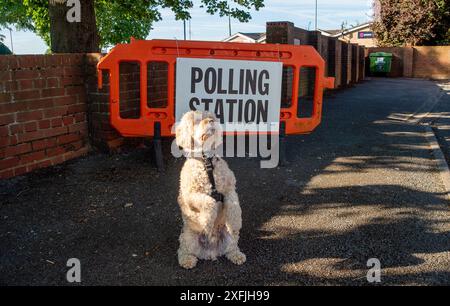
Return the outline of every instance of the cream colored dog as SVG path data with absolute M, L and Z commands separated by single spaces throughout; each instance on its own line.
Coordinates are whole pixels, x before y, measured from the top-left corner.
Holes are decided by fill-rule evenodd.
M 191 111 L 184 115 L 176 129 L 176 144 L 182 148 L 186 154 L 187 159 L 182 169 L 180 179 L 180 191 L 178 200 L 184 223 L 179 239 L 178 260 L 181 267 L 188 269 L 195 267 L 198 259 L 208 259 L 215 260 L 219 256 L 225 255 L 232 262 L 239 265 L 246 261 L 246 256 L 239 250 L 238 243 L 242 220 L 238 196 L 235 189 L 236 180 L 234 175 L 224 160 L 214 154 L 215 149 L 222 143 L 222 133 L 220 125 L 212 114 L 207 112 Z M 207 167 L 214 168 L 209 173 L 214 175 L 212 181 L 208 174 Z M 212 187 L 215 182 L 215 189 Z

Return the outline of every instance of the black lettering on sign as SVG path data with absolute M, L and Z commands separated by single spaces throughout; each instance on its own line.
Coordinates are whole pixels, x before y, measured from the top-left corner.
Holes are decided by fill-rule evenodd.
M 237 94 L 238 92 L 237 90 L 233 89 L 234 75 L 234 71 L 235 70 L 231 69 L 229 71 L 229 76 L 228 93 L 231 94 Z
M 244 90 L 244 80 L 245 70 L 241 69 L 240 68 L 240 72 L 239 81 L 240 79 L 239 86 L 239 94 L 242 95 Z
M 218 70 L 218 86 L 217 93 L 220 94 L 225 94 L 227 93 L 226 89 L 223 89 L 222 86 L 222 76 L 223 70 L 224 69 L 220 68 Z
M 203 77 L 203 71 L 198 67 L 192 67 L 191 72 L 191 93 L 195 93 L 195 84 L 201 82 L 201 81 Z
M 228 122 L 233 122 L 234 118 L 234 104 L 238 103 L 237 102 L 237 99 L 227 99 L 226 102 L 228 104 L 229 116 Z
M 243 101 L 244 100 L 240 99 L 238 101 L 238 122 L 241 123 L 242 121 L 242 110 L 243 106 L 242 108 Z
M 204 103 L 205 107 L 204 106 L 205 111 L 209 111 L 209 105 L 214 101 L 211 99 L 202 99 L 202 103 Z
M 216 90 L 217 78 L 216 71 L 213 69 L 215 68 L 209 67 L 211 68 L 207 68 L 205 72 L 205 76 L 204 85 L 206 93 L 211 94 L 215 92 Z
M 256 105 L 254 100 L 250 99 L 246 102 L 244 110 L 245 115 L 244 115 L 246 124 L 247 123 L 252 122 L 255 120 L 256 110 Z M 249 109 L 250 107 L 251 105 L 251 109 Z
M 257 71 L 255 70 L 253 70 L 253 75 L 251 70 L 246 70 L 246 76 L 245 94 L 248 94 L 249 92 L 249 86 L 251 90 L 251 94 L 256 94 L 256 89 L 257 75 L 256 77 Z
M 195 106 L 199 106 L 200 102 L 198 98 L 194 97 L 192 98 L 191 98 L 189 102 L 189 106 L 190 110 L 194 110 L 193 111 L 197 110 Z
M 267 122 L 268 118 L 268 100 L 264 100 L 264 103 L 262 100 L 258 100 L 258 104 L 257 111 L 258 109 L 257 118 L 257 122 L 255 123 L 259 124 L 261 122 Z
M 223 103 L 223 99 L 217 99 L 216 102 L 215 110 L 214 112 L 217 118 L 218 119 L 219 119 L 221 124 L 225 123 L 224 122 L 224 112 Z
M 198 67 L 191 67 L 191 93 L 194 94 L 198 89 L 197 85 L 202 86 L 205 91 L 205 95 L 189 98 L 189 110 L 203 110 L 213 112 L 222 125 L 226 122 L 247 123 L 257 123 L 255 124 L 267 123 L 269 110 L 269 100 L 256 97 L 268 96 L 270 91 L 270 74 L 268 70 L 246 69 L 229 69 L 208 67 L 204 70 Z M 213 99 L 211 95 L 240 95 L 242 99 L 229 99 L 219 98 Z M 239 73 L 239 79 L 233 77 Z M 228 82 L 225 81 L 228 77 Z
M 261 95 L 268 95 L 269 93 L 269 86 L 268 82 L 264 83 L 263 82 L 263 76 L 267 81 L 269 78 L 269 74 L 267 70 L 262 70 L 260 74 L 259 73 L 258 84 L 258 90 Z

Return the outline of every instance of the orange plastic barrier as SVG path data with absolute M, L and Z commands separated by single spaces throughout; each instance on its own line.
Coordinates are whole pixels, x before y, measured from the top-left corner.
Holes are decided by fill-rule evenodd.
M 120 44 L 114 47 L 98 64 L 98 87 L 102 88 L 102 70 L 108 70 L 110 79 L 110 108 L 111 124 L 124 136 L 155 136 L 155 126 L 161 130 L 156 132 L 162 136 L 172 136 L 171 130 L 175 122 L 174 102 L 175 84 L 175 65 L 177 57 L 264 61 L 279 61 L 283 63 L 283 67 L 289 67 L 293 68 L 292 101 L 289 107 L 280 109 L 280 121 L 284 123 L 285 134 L 302 134 L 311 133 L 321 122 L 323 88 L 334 88 L 334 78 L 324 76 L 325 70 L 325 62 L 312 46 L 306 46 L 270 44 L 229 43 L 219 42 L 164 40 L 132 40 L 130 44 Z M 119 98 L 119 66 L 120 62 L 140 62 L 140 119 L 125 119 L 120 117 Z M 147 102 L 147 62 L 164 62 L 168 64 L 168 106 L 163 108 L 149 108 Z M 298 118 L 298 87 L 301 67 L 311 67 L 316 68 L 312 116 L 307 118 Z

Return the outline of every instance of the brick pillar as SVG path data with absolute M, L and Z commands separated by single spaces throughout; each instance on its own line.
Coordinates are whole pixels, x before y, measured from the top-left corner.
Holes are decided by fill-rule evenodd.
M 328 76 L 334 77 L 335 79 L 335 87 L 337 88 L 341 86 L 341 43 L 338 39 L 334 38 L 329 38 L 328 41 L 328 60 L 327 64 L 328 70 Z
M 96 66 L 102 55 L 98 53 L 92 53 L 85 56 L 85 84 L 87 92 L 88 111 L 89 133 L 91 144 L 102 151 L 107 152 L 114 150 L 124 144 L 124 138 L 110 125 L 109 98 L 109 74 L 104 72 L 103 73 L 103 88 L 98 90 L 97 75 L 97 71 Z
M 274 44 L 294 44 L 294 24 L 290 22 L 266 22 L 266 42 Z M 292 69 L 288 68 L 283 68 L 282 87 L 282 92 L 281 103 L 282 107 L 287 107 L 291 104 L 292 94 L 292 87 L 293 73 Z
M 350 44 L 351 48 L 351 68 L 350 66 L 351 72 L 351 78 L 350 82 L 353 84 L 357 83 L 358 79 L 358 73 L 359 67 L 358 69 L 359 63 L 359 57 L 358 52 L 359 54 L 359 49 L 357 44 Z
M 294 44 L 294 24 L 291 22 L 266 22 L 266 42 L 274 44 L 278 43 L 281 44 Z
M 348 86 L 350 78 L 349 72 L 350 72 L 349 66 L 351 65 L 351 49 L 348 43 L 342 42 L 341 45 L 341 83 L 343 87 L 344 87 Z
M 363 81 L 365 77 L 365 50 L 364 46 L 359 46 L 359 65 L 358 82 Z

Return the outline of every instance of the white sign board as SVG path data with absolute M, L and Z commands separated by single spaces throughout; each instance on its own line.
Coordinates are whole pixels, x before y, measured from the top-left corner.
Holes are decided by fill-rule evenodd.
M 278 132 L 279 126 L 282 74 L 282 62 L 276 62 L 206 59 L 178 58 L 176 65 L 176 121 L 179 122 L 183 114 L 191 110 L 209 111 L 215 115 L 221 123 L 225 132 L 249 132 L 265 131 Z

